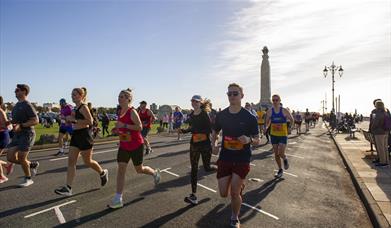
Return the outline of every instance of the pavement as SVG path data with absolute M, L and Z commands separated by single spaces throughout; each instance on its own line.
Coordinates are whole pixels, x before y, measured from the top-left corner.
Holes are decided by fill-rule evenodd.
M 361 133 L 357 132 L 352 140 L 348 134 L 338 134 L 334 135 L 335 142 L 341 153 L 341 155 L 347 165 L 359 194 L 363 201 L 368 211 L 368 213 L 375 227 L 391 227 L 391 167 L 376 167 L 372 162 L 373 157 L 371 155 L 369 142 L 364 137 Z M 364 122 L 359 125 L 358 127 L 368 131 L 368 123 Z
M 27 188 L 16 188 L 22 177 L 21 167 L 16 167 L 8 182 L 0 185 L 0 227 L 171 227 L 228 227 L 231 212 L 229 199 L 223 199 L 218 194 L 216 173 L 205 172 L 200 160 L 199 183 L 197 194 L 200 203 L 196 206 L 190 206 L 182 200 L 190 193 L 189 135 L 178 142 L 175 137 L 158 136 L 152 138 L 153 154 L 143 157 L 146 165 L 163 170 L 161 183 L 155 187 L 151 176 L 137 174 L 130 163 L 127 171 L 124 195 L 124 209 L 112 210 L 106 207 L 115 193 L 116 163 L 117 143 L 100 144 L 94 147 L 94 157 L 103 167 L 109 169 L 109 183 L 101 189 L 98 174 L 84 165 L 81 158 L 77 166 L 76 177 L 72 187 L 74 195 L 70 197 L 63 197 L 55 194 L 54 189 L 66 183 L 67 157 L 55 157 L 56 149 L 37 150 L 29 155 L 32 160 L 38 160 L 40 164 L 38 175 L 33 179 L 35 183 Z M 291 167 L 285 171 L 284 178 L 274 179 L 276 167 L 270 144 L 262 146 L 253 151 L 251 170 L 247 177 L 240 217 L 242 227 L 372 227 L 371 221 L 361 200 L 355 189 L 349 174 L 334 143 L 327 134 L 328 129 L 321 122 L 307 134 L 292 135 L 288 141 L 287 155 Z M 216 161 L 218 157 L 212 157 L 212 162 Z

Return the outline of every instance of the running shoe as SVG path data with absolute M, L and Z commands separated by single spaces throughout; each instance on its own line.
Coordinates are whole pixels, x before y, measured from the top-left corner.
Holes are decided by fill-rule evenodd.
M 32 176 L 36 176 L 38 169 L 39 166 L 39 162 L 38 161 L 34 161 L 30 163 L 30 167 L 31 173 Z
M 6 167 L 5 165 L 6 171 L 6 175 L 10 175 L 14 170 L 14 163 L 9 163 Z
M 114 209 L 118 209 L 123 207 L 123 203 L 122 198 L 118 198 L 114 197 L 109 205 L 107 205 L 109 208 Z
M 159 184 L 161 177 L 160 171 L 161 173 L 160 169 L 156 169 L 155 172 L 155 174 L 153 176 L 154 180 L 154 184 L 157 185 Z
M 108 181 L 108 171 L 109 170 L 105 169 L 103 170 L 103 174 L 100 175 L 101 182 L 101 186 L 105 186 Z
M 279 169 L 277 173 L 275 175 L 276 178 L 281 178 L 283 174 L 283 169 Z
M 5 176 L 1 176 L 3 177 L 0 177 L 0 184 L 3 183 L 7 182 L 8 180 L 9 179 Z
M 217 166 L 215 165 L 211 165 L 207 168 L 205 168 L 205 171 L 208 172 L 212 172 L 217 170 Z
M 64 155 L 64 151 L 59 151 L 54 155 L 57 156 L 63 156 Z
M 193 205 L 197 205 L 198 203 L 198 201 L 196 195 L 192 193 L 193 194 L 191 194 L 188 196 L 184 198 L 184 201 Z
M 231 219 L 230 223 L 230 227 L 235 228 L 240 228 L 240 221 L 236 219 Z
M 72 189 L 71 189 L 66 186 L 62 186 L 64 187 L 61 187 L 57 189 L 56 188 L 54 192 L 57 194 L 67 196 L 71 196 L 72 194 Z
M 34 183 L 32 179 L 30 178 L 26 178 L 26 176 L 23 180 L 18 186 L 19 187 L 24 188 L 22 187 L 27 187 L 33 184 Z
M 286 157 L 283 161 L 284 165 L 284 169 L 286 170 L 289 169 L 289 165 L 288 160 Z

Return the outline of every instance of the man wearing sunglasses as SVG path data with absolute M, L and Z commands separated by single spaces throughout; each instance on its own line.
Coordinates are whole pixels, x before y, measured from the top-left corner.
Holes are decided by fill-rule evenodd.
M 282 107 L 281 100 L 279 95 L 272 95 L 272 101 L 273 105 L 271 109 L 267 111 L 266 123 L 270 128 L 271 142 L 273 147 L 273 151 L 275 155 L 275 159 L 279 169 L 274 177 L 281 178 L 283 174 L 282 164 L 281 163 L 281 159 L 283 159 L 284 165 L 284 169 L 288 169 L 289 165 L 288 161 L 285 155 L 285 151 L 287 143 L 288 130 L 287 119 L 289 119 L 290 123 L 294 122 L 293 118 L 290 113 L 287 109 Z
M 232 213 L 230 227 L 240 227 L 239 216 L 240 209 L 242 202 L 242 191 L 244 187 L 244 181 L 250 169 L 251 145 L 255 146 L 259 144 L 259 131 L 256 117 L 241 106 L 241 101 L 244 95 L 242 87 L 234 83 L 229 85 L 227 94 L 229 100 L 230 106 L 217 114 L 212 137 L 212 147 L 214 155 L 218 153 L 218 148 L 216 144 L 219 132 L 222 130 L 222 145 L 217 164 L 218 166 L 217 177 L 219 190 L 221 197 L 227 197 L 229 192 L 231 196 L 231 203 Z
M 18 100 L 12 111 L 12 122 L 14 129 L 15 133 L 11 143 L 7 147 L 6 152 L 8 161 L 12 163 L 19 164 L 22 166 L 25 176 L 24 180 L 18 187 L 26 187 L 34 183 L 33 182 L 30 176 L 35 176 L 39 163 L 37 162 L 30 162 L 28 159 L 28 155 L 30 150 L 34 143 L 35 139 L 35 133 L 34 126 L 39 123 L 37 114 L 33 106 L 27 99 L 30 89 L 28 85 L 23 84 L 19 84 L 16 86 L 15 93 L 16 97 Z

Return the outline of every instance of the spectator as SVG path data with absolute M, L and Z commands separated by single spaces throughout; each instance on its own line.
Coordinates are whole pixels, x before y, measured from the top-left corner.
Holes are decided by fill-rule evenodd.
M 102 132 L 104 138 L 105 135 L 105 133 L 106 131 L 108 136 L 109 134 L 109 133 L 108 129 L 110 121 L 109 117 L 107 113 L 103 113 L 102 120 L 101 119 L 102 127 Z
M 381 101 L 381 99 L 375 99 L 373 102 L 373 104 L 375 108 L 375 109 L 372 110 L 370 115 L 370 119 L 369 130 L 368 130 L 373 136 L 373 133 L 371 129 L 372 129 L 372 119 L 373 121 L 372 117 L 376 111 L 376 103 L 377 101 Z M 374 157 L 373 163 L 378 163 L 379 161 L 379 159 L 378 152 L 375 158 Z M 378 151 L 376 147 L 375 137 L 373 137 L 374 141 L 374 143 L 375 144 L 371 144 L 371 149 L 372 151 L 372 147 L 373 145 L 375 146 L 375 150 Z
M 386 166 L 389 164 L 388 143 L 388 134 L 389 132 L 385 130 L 384 126 L 385 118 L 389 118 L 389 114 L 387 109 L 387 112 L 385 108 L 383 102 L 378 100 L 375 104 L 376 109 L 372 112 L 370 129 L 372 134 L 374 135 L 376 148 L 379 159 L 379 163 L 376 164 L 376 166 Z

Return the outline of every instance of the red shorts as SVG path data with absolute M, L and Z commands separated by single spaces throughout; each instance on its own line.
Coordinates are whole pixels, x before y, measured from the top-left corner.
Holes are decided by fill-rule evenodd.
M 218 170 L 217 171 L 217 179 L 224 178 L 222 177 L 230 176 L 234 173 L 238 175 L 241 179 L 245 179 L 250 170 L 250 164 L 245 162 L 238 162 L 222 161 L 218 160 L 220 161 L 217 161 Z

